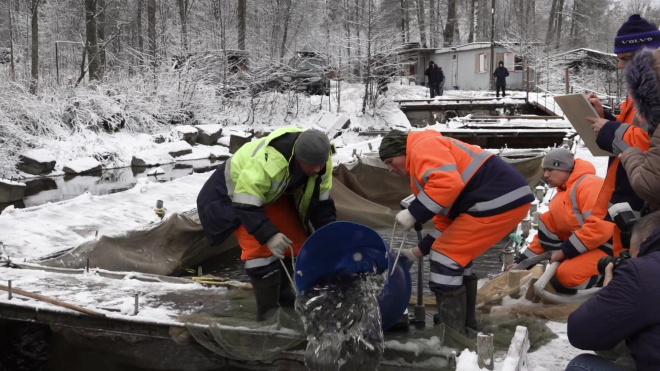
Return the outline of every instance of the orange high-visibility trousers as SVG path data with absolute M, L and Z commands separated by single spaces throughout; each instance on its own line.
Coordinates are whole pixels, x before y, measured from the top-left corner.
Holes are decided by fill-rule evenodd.
M 531 203 L 527 203 L 511 210 L 496 215 L 484 217 L 475 217 L 465 213 L 459 215 L 435 241 L 432 246 L 432 249 L 452 259 L 462 267 L 464 267 L 474 259 L 479 256 L 510 233 L 522 220 L 527 215 Z
M 601 257 L 610 256 L 600 249 L 593 249 L 570 259 L 564 260 L 558 267 L 555 276 L 561 285 L 567 288 L 578 289 L 584 289 L 589 288 L 586 285 L 592 277 L 598 275 L 597 266 L 598 261 Z
M 296 211 L 285 195 L 264 208 L 266 213 L 272 223 L 286 236 L 293 242 L 291 245 L 296 257 L 306 239 L 306 233 Z M 234 233 L 242 250 L 241 259 L 244 261 L 252 259 L 270 257 L 272 254 L 266 245 L 260 244 L 252 235 L 248 233 L 242 224 Z M 291 256 L 291 251 L 287 250 L 284 255 Z

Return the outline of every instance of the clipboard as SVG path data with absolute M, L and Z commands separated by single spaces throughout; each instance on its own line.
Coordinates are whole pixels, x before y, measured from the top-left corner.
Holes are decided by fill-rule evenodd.
M 592 123 L 584 118 L 589 116 L 594 117 L 600 117 L 584 94 L 570 94 L 568 95 L 555 96 L 554 98 L 566 117 L 582 139 L 593 156 L 614 156 L 616 154 L 603 150 L 597 146 L 596 139 L 597 135 L 591 127 Z

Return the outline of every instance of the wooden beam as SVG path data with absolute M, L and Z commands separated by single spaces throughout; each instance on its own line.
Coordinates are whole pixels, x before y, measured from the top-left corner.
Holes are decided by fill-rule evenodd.
M 12 287 L 11 290 L 12 294 L 24 296 L 50 303 L 51 304 L 67 308 L 76 311 L 84 313 L 92 316 L 101 317 L 105 317 L 105 314 L 98 312 L 93 311 L 79 306 L 65 302 L 42 295 L 29 292 Z M 0 290 L 9 291 L 9 286 L 0 285 Z

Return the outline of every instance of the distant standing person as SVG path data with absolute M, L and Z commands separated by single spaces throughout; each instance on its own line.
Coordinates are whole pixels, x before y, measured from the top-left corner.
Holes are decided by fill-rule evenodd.
M 497 68 L 493 74 L 496 79 L 496 97 L 499 97 L 499 92 L 501 88 L 502 93 L 502 97 L 506 97 L 505 90 L 506 83 L 506 79 L 509 75 L 508 70 L 504 66 L 504 62 L 500 61 Z
M 436 65 L 433 61 L 429 61 L 429 67 L 425 71 L 425 75 L 428 76 L 428 84 L 430 91 L 430 97 L 433 98 L 437 95 L 442 97 L 443 91 L 443 86 L 445 81 L 445 77 L 443 72 L 441 68 Z

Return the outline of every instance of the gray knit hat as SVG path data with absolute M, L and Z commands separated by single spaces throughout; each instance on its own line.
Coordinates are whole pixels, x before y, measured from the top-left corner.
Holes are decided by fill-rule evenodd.
M 392 130 L 385 135 L 381 142 L 379 150 L 379 155 L 382 161 L 385 161 L 386 159 L 406 154 L 406 145 L 408 133 L 402 131 L 396 130 Z
M 569 173 L 573 171 L 574 165 L 574 157 L 571 151 L 565 148 L 555 148 L 550 151 L 546 154 L 542 164 L 542 169 L 553 169 L 565 171 Z
M 321 165 L 327 163 L 330 153 L 330 142 L 326 134 L 318 130 L 310 129 L 301 133 L 295 143 L 294 152 L 299 160 L 306 164 L 313 165 Z

